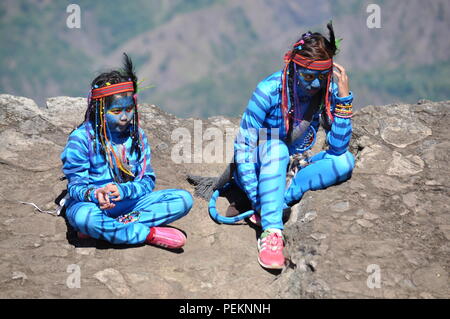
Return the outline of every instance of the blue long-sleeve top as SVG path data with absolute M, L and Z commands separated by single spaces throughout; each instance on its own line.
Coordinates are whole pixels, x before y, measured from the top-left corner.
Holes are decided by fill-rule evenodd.
M 256 161 L 254 158 L 259 137 L 266 138 L 260 136 L 261 132 L 267 135 L 267 139 L 273 137 L 270 129 L 274 129 L 280 140 L 286 141 L 286 132 L 280 105 L 281 105 L 282 71 L 279 71 L 269 76 L 258 84 L 249 101 L 246 109 L 242 117 L 239 130 L 234 143 L 235 156 L 235 160 L 237 171 L 245 191 L 248 197 L 256 208 L 258 201 L 258 181 L 255 166 Z M 334 116 L 334 120 L 329 131 L 326 131 L 329 151 L 336 155 L 341 155 L 347 151 L 351 137 L 352 131 L 351 119 Z M 333 115 L 336 104 L 350 104 L 353 100 L 353 95 L 351 91 L 348 97 L 338 97 L 338 87 L 334 82 L 330 89 L 332 94 L 330 107 Z M 313 115 L 310 126 L 317 132 L 320 124 L 320 109 Z M 298 143 L 295 142 L 288 146 L 290 155 L 298 152 Z M 302 141 L 302 138 L 296 141 Z
M 91 188 L 97 189 L 114 182 L 118 187 L 122 199 L 135 199 L 153 191 L 155 185 L 156 177 L 151 164 L 151 150 L 145 132 L 141 129 L 139 129 L 142 136 L 143 149 L 145 153 L 138 158 L 138 152 L 129 153 L 132 143 L 132 138 L 129 136 L 120 141 L 126 147 L 128 156 L 129 164 L 135 177 L 134 180 L 124 183 L 115 183 L 114 179 L 113 175 L 108 163 L 100 152 L 94 152 L 93 141 L 89 139 L 94 133 L 89 123 L 84 123 L 70 134 L 66 145 L 61 155 L 61 159 L 63 163 L 62 170 L 68 181 L 68 192 L 70 196 L 69 206 L 74 201 L 90 201 L 98 203 L 93 191 L 89 192 L 90 196 L 86 198 L 87 191 Z M 141 173 L 145 166 L 145 171 L 141 177 Z M 89 130 L 90 137 L 87 132 Z

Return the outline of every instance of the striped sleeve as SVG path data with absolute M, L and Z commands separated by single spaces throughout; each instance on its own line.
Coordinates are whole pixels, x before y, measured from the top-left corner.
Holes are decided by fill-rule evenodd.
M 117 184 L 121 195 L 121 199 L 136 199 L 144 195 L 152 192 L 155 187 L 156 181 L 156 176 L 153 169 L 151 165 L 151 151 L 146 134 L 141 128 L 142 140 L 143 143 L 145 156 L 141 155 L 138 174 L 134 181 L 123 183 Z M 142 174 L 143 171 L 142 177 L 138 177 Z
M 69 135 L 68 141 L 61 155 L 61 159 L 63 163 L 62 170 L 68 181 L 68 192 L 71 198 L 77 201 L 85 201 L 90 200 L 85 198 L 85 195 L 88 189 L 95 186 L 90 185 L 89 173 L 90 165 L 88 145 L 88 141 L 84 129 L 78 128 Z M 91 192 L 90 201 L 98 202 L 94 195 L 94 192 Z
M 269 92 L 270 88 L 265 81 L 262 81 L 254 91 L 241 120 L 240 127 L 234 144 L 235 156 L 235 160 L 238 174 L 243 187 L 254 208 L 259 208 L 257 192 L 258 186 L 257 176 L 255 168 L 256 160 L 255 150 L 257 146 L 259 131 L 263 126 L 264 121 L 271 105 L 271 100 Z
M 344 118 L 335 116 L 330 130 L 327 134 L 327 140 L 329 147 L 329 151 L 336 155 L 341 155 L 345 153 L 348 149 L 350 141 L 352 134 L 352 123 L 351 118 Z M 352 92 L 346 97 L 339 97 L 337 93 L 338 91 L 337 84 L 333 88 L 333 98 L 332 111 L 334 116 L 334 108 L 336 104 L 351 104 L 353 100 L 353 96 Z

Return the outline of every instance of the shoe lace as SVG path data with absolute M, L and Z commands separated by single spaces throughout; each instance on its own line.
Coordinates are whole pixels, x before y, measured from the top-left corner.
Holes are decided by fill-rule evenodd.
M 271 232 L 263 239 L 263 243 L 266 249 L 273 251 L 280 250 L 282 250 L 283 246 L 283 241 L 282 236 L 275 232 Z

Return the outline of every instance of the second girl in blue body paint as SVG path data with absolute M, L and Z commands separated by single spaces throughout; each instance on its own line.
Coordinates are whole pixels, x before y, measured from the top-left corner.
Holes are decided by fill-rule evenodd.
M 263 232 L 258 242 L 258 261 L 265 268 L 279 269 L 283 267 L 285 259 L 283 255 L 284 242 L 282 234 L 283 226 L 283 209 L 298 202 L 307 191 L 322 189 L 346 180 L 350 178 L 354 165 L 354 157 L 348 150 L 352 129 L 351 119 L 353 95 L 349 90 L 348 78 L 343 67 L 332 61 L 337 50 L 333 27 L 329 22 L 330 40 L 319 33 L 305 33 L 285 56 L 286 68 L 271 75 L 258 84 L 242 117 L 239 131 L 234 145 L 236 169 L 234 177 L 238 185 L 244 190 L 254 209 L 257 213 L 250 219 L 261 225 Z M 328 150 L 319 153 L 309 159 L 309 163 L 298 172 L 286 189 L 286 174 L 291 155 L 303 153 L 312 147 L 321 122 L 327 134 Z M 337 86 L 331 79 L 333 74 L 338 80 Z

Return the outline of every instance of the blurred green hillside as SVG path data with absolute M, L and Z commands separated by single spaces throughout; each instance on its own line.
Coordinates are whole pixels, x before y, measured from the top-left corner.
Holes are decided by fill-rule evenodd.
M 450 99 L 450 43 L 446 40 L 450 24 L 450 2 L 446 0 L 425 1 L 413 0 L 386 0 L 377 2 L 381 10 L 381 29 L 369 29 L 365 23 L 368 17 L 367 6 L 373 1 L 355 0 L 324 0 L 308 1 L 286 0 L 275 1 L 259 0 L 168 0 L 94 1 L 82 0 L 75 2 L 81 7 L 81 29 L 69 29 L 66 24 L 68 1 L 28 0 L 7 0 L 0 3 L 0 69 L 0 92 L 30 97 L 43 106 L 46 98 L 59 95 L 86 96 L 92 79 L 101 71 L 120 66 L 122 52 L 128 52 L 135 62 L 139 77 L 146 80 L 142 86 L 151 85 L 155 87 L 140 92 L 140 101 L 156 104 L 163 109 L 180 116 L 241 115 L 257 83 L 283 66 L 283 54 L 302 33 L 308 30 L 326 32 L 325 23 L 332 18 L 338 38 L 345 38 L 336 61 L 346 67 L 356 99 L 355 104 L 358 108 L 370 104 L 385 104 L 393 102 L 414 102 L 420 99 L 441 100 Z

